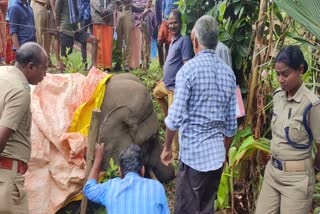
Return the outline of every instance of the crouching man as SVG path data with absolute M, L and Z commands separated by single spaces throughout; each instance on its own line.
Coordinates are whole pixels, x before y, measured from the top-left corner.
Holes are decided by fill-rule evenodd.
M 156 180 L 145 178 L 143 177 L 145 170 L 143 163 L 143 152 L 139 146 L 134 144 L 131 144 L 126 148 L 120 152 L 119 159 L 120 166 L 119 173 L 121 178 L 117 178 L 111 179 L 104 183 L 97 183 L 101 164 L 103 159 L 104 149 L 104 144 L 96 144 L 95 159 L 86 184 L 83 190 L 88 199 L 94 202 L 104 205 L 107 209 L 108 214 L 126 214 L 129 210 L 131 213 L 148 214 L 150 213 L 155 214 L 169 214 L 170 212 L 168 206 L 164 188 L 161 183 Z

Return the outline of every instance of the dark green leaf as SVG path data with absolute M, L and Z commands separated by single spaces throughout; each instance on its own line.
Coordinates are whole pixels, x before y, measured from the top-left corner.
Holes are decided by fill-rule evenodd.
M 236 54 L 235 61 L 235 65 L 236 69 L 238 69 L 239 70 L 242 66 L 242 62 L 243 60 L 240 54 Z

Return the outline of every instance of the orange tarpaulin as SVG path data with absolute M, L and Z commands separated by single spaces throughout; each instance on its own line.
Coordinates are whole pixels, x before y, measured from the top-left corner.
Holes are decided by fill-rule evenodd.
M 87 76 L 78 73 L 70 74 L 48 74 L 42 82 L 34 88 L 31 97 L 32 124 L 31 135 L 32 146 L 31 159 L 29 163 L 29 167 L 25 175 L 25 187 L 28 195 L 29 205 L 29 212 L 33 214 L 52 214 L 56 212 L 64 205 L 65 201 L 69 199 L 81 191 L 84 182 L 85 164 L 84 155 L 87 144 L 87 136 L 76 132 L 67 133 L 70 124 L 75 111 L 80 105 L 88 101 L 92 96 L 94 91 L 100 80 L 107 76 L 98 69 L 92 68 Z

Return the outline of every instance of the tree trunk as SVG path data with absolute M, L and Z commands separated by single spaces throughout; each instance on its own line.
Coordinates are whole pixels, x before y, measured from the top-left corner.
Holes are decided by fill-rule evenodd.
M 250 124 L 254 114 L 256 110 L 254 102 L 255 93 L 258 82 L 260 72 L 260 68 L 258 67 L 261 63 L 261 59 L 264 57 L 261 57 L 261 52 L 263 52 L 263 50 L 265 42 L 264 34 L 265 24 L 265 14 L 267 10 L 268 2 L 270 0 L 260 0 L 259 18 L 256 24 L 255 35 L 256 33 L 252 62 L 251 71 L 248 88 L 249 88 L 247 102 L 247 108 L 246 125 Z

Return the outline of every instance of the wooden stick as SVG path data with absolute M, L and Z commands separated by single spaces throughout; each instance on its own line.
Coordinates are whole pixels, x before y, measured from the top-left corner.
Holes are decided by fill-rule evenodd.
M 86 154 L 86 164 L 85 177 L 85 181 L 87 181 L 88 176 L 93 164 L 95 149 L 95 145 L 98 139 L 99 128 L 100 122 L 100 113 L 101 113 L 100 109 L 95 108 L 92 112 L 91 122 L 90 125 L 88 137 L 88 146 Z M 88 200 L 84 194 L 81 202 L 81 209 L 80 214 L 85 214 L 86 212 Z

